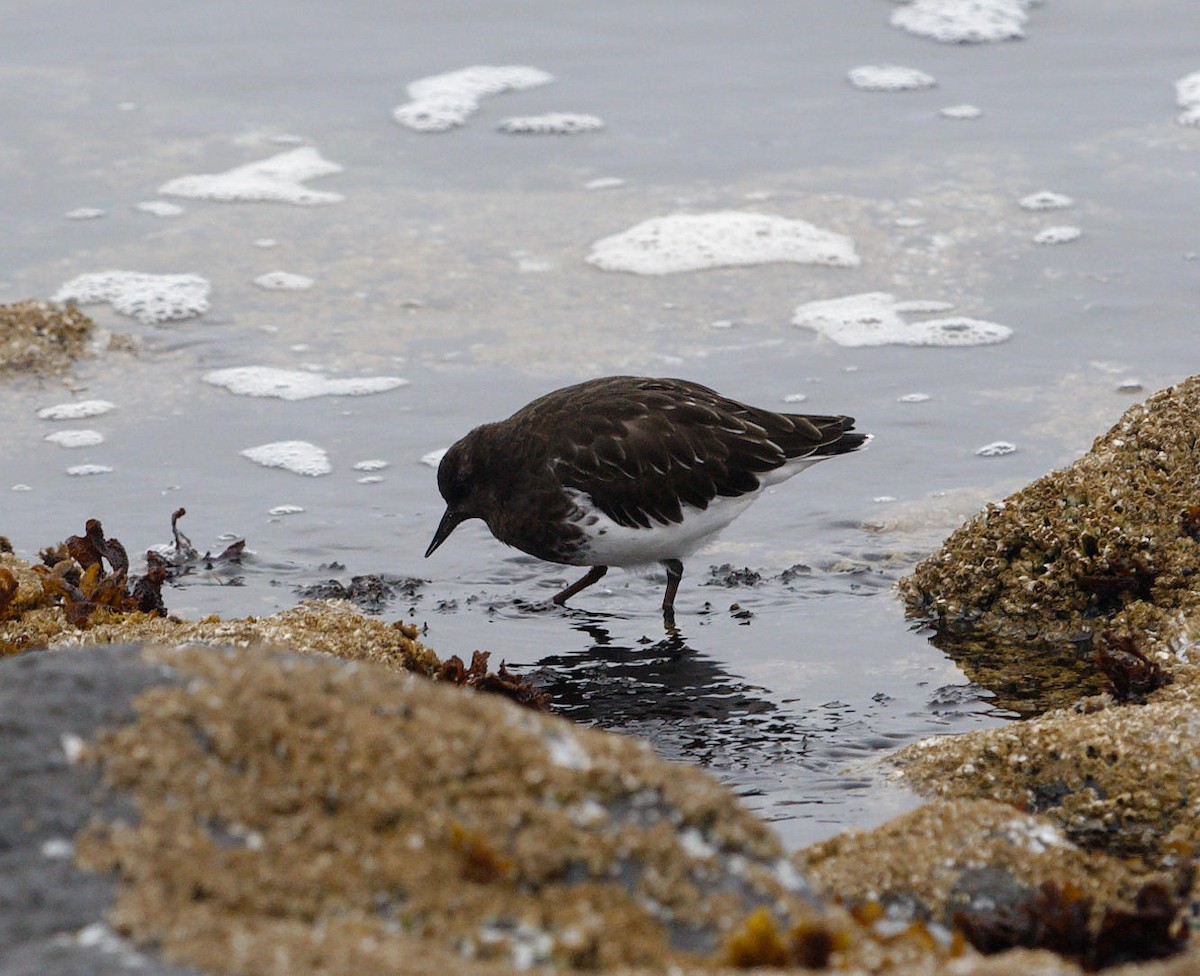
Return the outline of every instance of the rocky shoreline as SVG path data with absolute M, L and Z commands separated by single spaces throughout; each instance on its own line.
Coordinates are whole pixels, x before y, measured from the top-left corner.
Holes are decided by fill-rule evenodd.
M 483 683 L 486 667 L 446 666 L 410 626 L 368 618 L 343 601 L 315 601 L 263 619 L 183 621 L 156 613 L 101 606 L 73 624 L 49 570 L 0 553 L 0 776 L 7 785 L 0 803 L 0 974 L 142 971 L 149 973 L 505 973 L 536 966 L 559 972 L 717 972 L 756 967 L 923 974 L 1077 973 L 1086 969 L 1168 976 L 1200 969 L 1200 950 L 1187 942 L 1195 907 L 1197 681 L 1195 561 L 1200 534 L 1200 377 L 1135 406 L 1087 455 L 973 518 L 901 584 L 911 612 L 932 622 L 969 674 L 978 649 L 987 651 L 975 679 L 1009 695 L 1039 666 L 1058 674 L 1058 707 L 997 729 L 915 742 L 887 760 L 893 776 L 930 802 L 871 831 L 850 832 L 789 855 L 771 831 L 702 771 L 657 759 L 643 744 L 449 685 Z

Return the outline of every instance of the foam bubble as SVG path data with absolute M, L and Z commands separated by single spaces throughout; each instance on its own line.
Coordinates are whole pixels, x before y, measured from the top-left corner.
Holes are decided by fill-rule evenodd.
M 891 345 L 932 346 L 968 346 L 998 343 L 1009 338 L 1012 330 L 1005 326 L 982 320 L 964 317 L 939 318 L 909 323 L 902 318 L 900 312 L 908 303 L 897 303 L 890 293 L 873 292 L 802 304 L 796 308 L 792 323 L 813 330 L 842 346 L 853 347 Z
M 908 5 L 893 12 L 890 19 L 891 25 L 907 32 L 943 43 L 985 43 L 1024 38 L 1024 26 L 1028 18 L 1025 9 L 1031 0 L 914 0 Z
M 273 468 L 282 468 L 297 474 L 314 477 L 328 474 L 332 469 L 326 453 L 323 449 L 309 442 L 292 440 L 265 444 L 242 450 L 241 455 L 263 466 Z
M 361 471 L 376 471 L 385 469 L 389 466 L 389 462 L 381 459 L 369 459 L 357 462 L 352 466 L 354 470 Z
M 420 463 L 433 468 L 437 468 L 449 448 L 442 448 L 427 453 L 420 458 Z
M 1033 241 L 1038 244 L 1048 245 L 1068 243 L 1081 238 L 1082 232 L 1080 228 L 1068 225 L 1046 227 L 1033 237 Z
M 1175 81 L 1177 104 L 1186 110 L 1176 118 L 1181 125 L 1200 126 L 1200 72 L 1194 72 Z
M 264 249 L 268 249 L 276 247 L 278 244 L 278 240 L 271 238 L 259 238 L 252 242 L 253 246 Z
M 11 486 L 9 490 L 16 492 L 24 492 L 33 491 L 32 486 L 22 483 L 16 483 Z
M 314 283 L 314 279 L 303 275 L 282 271 L 274 271 L 259 276 L 253 279 L 254 284 L 264 289 L 271 290 L 305 290 L 311 288 Z
M 623 232 L 594 242 L 587 261 L 603 269 L 649 275 L 772 262 L 791 262 L 855 268 L 860 262 L 850 237 L 824 230 L 804 221 L 735 211 L 724 211 L 695 215 L 680 214 L 650 219 Z
M 303 506 L 292 504 L 282 504 L 273 507 L 268 510 L 268 514 L 274 516 L 282 516 L 303 513 L 305 510 Z
M 81 429 L 77 430 L 63 430 L 54 432 L 45 436 L 43 440 L 65 448 L 79 448 L 95 446 L 104 442 L 104 436 L 97 431 L 89 429 Z
M 787 394 L 782 398 L 784 403 L 791 404 L 805 402 L 807 399 L 807 395 L 800 393 Z
M 604 128 L 604 123 L 598 116 L 574 113 L 553 112 L 535 116 L 508 117 L 497 124 L 497 131 L 508 134 L 539 134 L 570 135 L 598 131 Z
M 308 371 L 288 370 L 259 366 L 229 368 L 210 372 L 204 375 L 203 380 L 209 384 L 222 387 L 237 395 L 260 397 L 272 397 L 292 401 L 322 396 L 356 396 L 386 392 L 409 384 L 408 379 L 386 376 L 346 378 L 331 378 Z
M 917 69 L 892 65 L 869 65 L 854 68 L 848 74 L 849 82 L 860 90 L 892 92 L 928 89 L 936 85 L 936 80 L 930 75 Z
M 921 392 L 916 392 L 903 395 L 897 398 L 898 402 L 905 403 L 916 403 L 925 402 L 931 399 L 929 395 Z
M 981 109 L 974 105 L 966 103 L 950 106 L 940 109 L 939 113 L 942 117 L 954 120 L 972 120 L 981 117 L 983 113 Z
M 626 179 L 615 177 L 603 177 L 589 181 L 583 185 L 586 190 L 596 190 L 617 188 L 626 185 Z
M 83 477 L 111 473 L 114 469 L 110 466 L 97 464 L 82 464 L 66 468 L 66 474 L 75 477 Z
M 80 207 L 69 211 L 64 214 L 65 218 L 71 220 L 90 220 L 100 218 L 106 216 L 106 211 L 100 208 Z
M 70 420 L 83 419 L 103 415 L 115 409 L 115 405 L 109 401 L 98 399 L 69 402 L 42 408 L 37 411 L 37 418 L 48 420 Z
M 385 479 L 379 475 L 367 475 L 360 478 L 356 479 L 357 483 L 362 484 L 374 484 L 383 482 Z
M 550 73 L 528 66 L 474 66 L 419 79 L 406 86 L 410 101 L 393 109 L 393 117 L 397 123 L 419 132 L 443 132 L 462 125 L 476 112 L 483 97 L 510 91 L 523 90 L 546 84 L 554 80 Z
M 983 457 L 996 457 L 1005 456 L 1014 453 L 1017 449 L 1013 443 L 1005 441 L 995 441 L 977 448 L 974 453 L 978 456 Z
M 1068 208 L 1074 204 L 1074 200 L 1066 195 L 1047 190 L 1042 190 L 1023 197 L 1017 202 L 1022 209 L 1033 211 L 1044 211 Z
M 51 297 L 56 302 L 74 301 L 80 304 L 109 303 L 116 312 L 135 318 L 144 324 L 179 320 L 197 316 L 208 310 L 210 285 L 206 279 L 194 274 L 150 274 L 126 271 L 108 271 L 81 275 L 67 282 Z
M 163 218 L 177 217 L 185 212 L 184 207 L 165 201 L 155 201 L 140 202 L 134 206 L 135 210 Z
M 893 306 L 895 311 L 899 313 L 929 314 L 952 310 L 954 306 L 953 303 L 935 300 L 926 300 L 916 299 L 894 302 Z
M 333 203 L 345 199 L 341 194 L 311 190 L 302 184 L 310 178 L 342 172 L 343 167 L 322 157 L 315 148 L 305 146 L 219 173 L 188 175 L 171 180 L 159 187 L 157 192 L 167 195 L 224 202 L 269 201 L 306 205 Z

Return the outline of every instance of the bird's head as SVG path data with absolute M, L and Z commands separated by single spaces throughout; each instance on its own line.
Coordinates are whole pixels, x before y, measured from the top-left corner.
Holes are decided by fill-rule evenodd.
M 447 507 L 425 554 L 427 558 L 439 547 L 460 523 L 471 518 L 480 517 L 475 501 L 475 466 L 472 459 L 468 435 L 449 448 L 439 464 L 437 477 L 438 487 Z

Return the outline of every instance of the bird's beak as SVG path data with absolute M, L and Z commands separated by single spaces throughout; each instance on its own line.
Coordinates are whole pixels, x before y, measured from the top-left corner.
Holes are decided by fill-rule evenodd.
M 430 544 L 425 553 L 427 559 L 448 537 L 458 525 L 468 517 L 448 506 L 437 528 Z

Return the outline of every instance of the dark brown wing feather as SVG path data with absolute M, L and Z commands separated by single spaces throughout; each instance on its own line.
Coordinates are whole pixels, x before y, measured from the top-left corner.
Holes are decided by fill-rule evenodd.
M 612 376 L 558 391 L 528 405 L 512 417 L 526 432 L 536 429 L 549 438 L 544 446 L 551 473 L 562 485 L 587 492 L 598 507 L 619 524 L 634 528 L 682 521 L 682 504 L 704 509 L 715 497 L 740 495 L 758 489 L 761 475 L 779 467 L 791 459 L 827 456 L 854 450 L 867 436 L 850 432 L 854 419 L 840 416 L 812 416 L 774 413 L 729 400 L 709 388 L 683 380 Z

